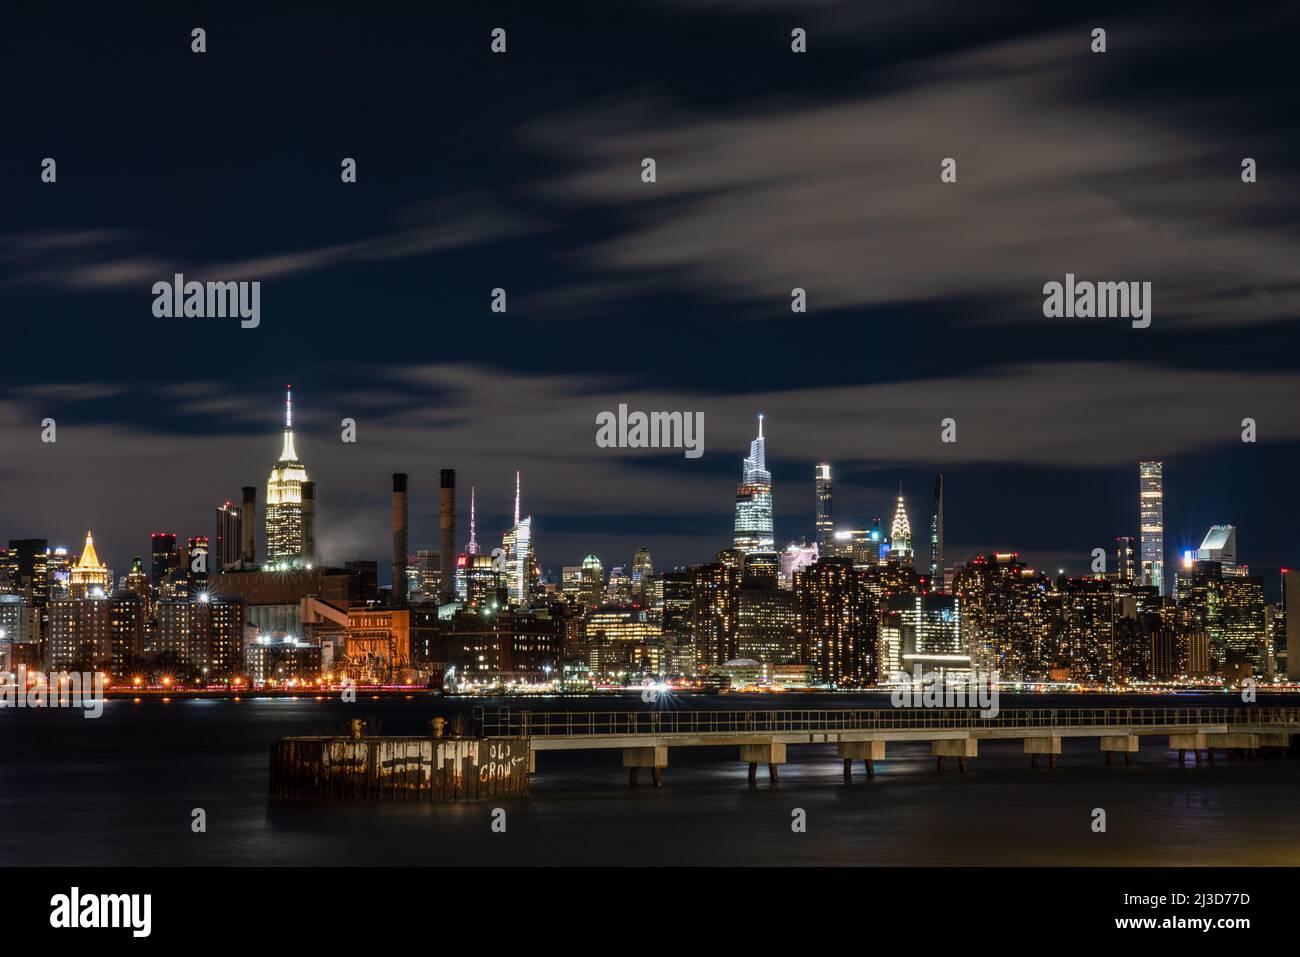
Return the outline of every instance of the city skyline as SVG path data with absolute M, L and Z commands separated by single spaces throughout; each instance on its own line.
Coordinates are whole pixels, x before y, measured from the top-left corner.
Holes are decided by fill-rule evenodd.
M 902 479 L 893 499 L 873 514 L 871 508 L 845 518 L 841 495 L 846 491 L 834 463 L 816 459 L 812 478 L 801 483 L 790 483 L 774 496 L 772 474 L 766 467 L 767 445 L 763 430 L 767 416 L 758 413 L 758 435 L 749 445 L 749 455 L 743 457 L 742 479 L 735 509 L 735 545 L 743 550 L 782 550 L 793 544 L 812 544 L 818 542 L 818 518 L 827 499 L 835 502 L 831 523 L 832 531 L 846 532 L 852 528 L 865 529 L 874 522 L 882 522 L 889 530 L 885 540 L 893 543 L 901 528 L 905 531 L 911 560 L 918 570 L 929 572 L 932 558 L 934 507 L 939 507 L 942 522 L 942 475 L 933 476 L 934 498 L 929 511 L 924 510 L 924 495 L 914 491 L 915 524 L 908 519 Z M 305 520 L 302 511 L 304 499 L 314 499 L 315 482 L 308 482 L 305 464 L 298 459 L 293 418 L 292 386 L 285 386 L 284 425 L 279 442 L 280 452 L 267 487 L 267 499 L 254 507 L 257 563 L 267 565 L 311 564 L 303 555 L 304 540 L 311 542 L 307 549 L 314 553 L 315 529 L 314 508 Z M 1163 569 L 1176 569 L 1186 554 L 1203 550 L 1218 527 L 1233 528 L 1231 547 L 1235 563 L 1237 521 L 1215 521 L 1206 526 L 1210 532 L 1180 533 L 1177 546 L 1164 543 L 1163 462 L 1143 461 L 1137 463 L 1139 495 L 1133 498 L 1136 519 L 1128 530 L 1118 521 L 1115 535 L 1102 535 L 1095 546 L 1106 549 L 1110 571 L 1116 539 L 1132 537 L 1141 550 L 1161 555 L 1161 579 L 1150 579 L 1145 559 L 1137 570 L 1137 577 L 1168 594 L 1171 580 Z M 1071 577 L 1091 577 L 1092 550 L 1077 555 L 1018 547 L 1016 542 L 998 541 L 972 548 L 952 543 L 945 537 L 940 539 L 946 566 L 951 569 L 977 556 L 1001 552 L 1016 552 L 1049 577 L 1063 571 Z M 489 541 L 502 541 L 512 567 L 513 594 L 520 597 L 526 568 L 538 552 L 539 537 L 543 556 L 552 550 L 546 541 L 545 516 L 539 526 L 540 534 L 533 532 L 533 514 L 520 518 L 521 469 L 514 470 L 513 513 L 499 533 L 495 530 L 488 531 Z M 456 515 L 456 542 L 466 544 L 456 554 L 478 555 L 476 483 L 471 482 L 468 516 Z M 788 534 L 770 518 L 782 498 L 808 499 L 803 522 L 793 519 L 786 524 L 795 528 Z M 430 526 L 411 533 L 407 549 L 408 558 L 414 558 L 419 550 L 433 550 L 438 543 Z M 320 560 L 323 565 L 341 566 L 351 560 L 377 560 L 381 569 L 393 565 L 383 561 L 384 550 L 369 553 L 346 554 Z M 577 555 L 564 555 L 560 560 L 537 560 L 542 576 L 558 582 L 560 567 L 577 563 Z M 1255 573 L 1265 578 L 1265 592 L 1272 599 L 1279 597 L 1277 580 L 1270 581 L 1268 562 L 1257 562 L 1248 554 L 1245 559 Z M 683 561 L 668 560 L 661 567 L 682 568 L 710 560 L 712 552 L 706 548 Z M 7 534 L 4 539 L 47 538 L 51 548 L 66 547 L 72 555 L 81 554 L 57 539 L 35 534 Z M 607 552 L 602 561 L 607 568 L 631 564 L 620 552 Z M 749 515 L 754 488 L 765 495 L 756 520 Z M 148 553 L 136 552 L 119 561 L 116 552 L 109 569 L 128 567 L 131 560 Z M 657 551 L 630 536 L 625 539 L 629 556 L 642 547 Z M 742 523 L 755 544 L 747 549 L 740 545 Z M 432 504 L 425 502 L 411 511 L 437 516 Z M 188 529 L 173 533 L 182 542 L 192 531 L 206 539 L 209 534 Z M 523 553 L 516 553 L 512 546 L 513 529 L 517 529 Z M 1292 562 L 1284 559 L 1277 563 L 1275 580 Z M 1057 561 L 1034 561 L 1035 550 L 1045 557 L 1057 554 Z M 1157 502 L 1150 516 L 1145 512 L 1149 493 Z M 231 501 L 217 502 L 218 521 Z M 1143 528 L 1144 521 L 1157 522 L 1149 536 Z M 581 554 L 601 554 L 597 549 L 579 547 Z M 926 529 L 924 537 L 919 539 L 913 527 Z M 409 528 L 418 529 L 417 520 L 408 517 Z M 462 521 L 468 532 L 463 538 L 459 532 Z M 787 506 L 781 510 L 788 515 L 793 509 Z M 211 541 L 220 540 L 220 528 Z M 730 540 L 717 548 L 732 547 Z M 833 484 L 835 491 L 832 499 L 829 490 Z M 96 531 L 92 523 L 86 533 Z M 276 509 L 270 509 L 274 497 Z

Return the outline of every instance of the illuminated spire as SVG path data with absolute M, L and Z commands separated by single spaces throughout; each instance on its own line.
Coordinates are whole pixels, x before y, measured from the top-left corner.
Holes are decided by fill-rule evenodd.
M 765 457 L 765 439 L 763 433 L 763 425 L 764 417 L 761 413 L 758 417 L 758 437 L 751 442 L 749 457 L 744 459 L 743 472 L 743 483 L 748 484 L 771 484 L 771 474 L 766 470 Z
M 466 549 L 466 554 L 471 555 L 476 555 L 480 552 L 476 537 L 475 491 L 475 486 L 471 486 L 471 509 L 470 532 L 469 542 Z
M 84 549 L 77 567 L 84 569 L 97 569 L 102 567 L 100 563 L 94 547 L 92 534 L 89 530 L 86 536 Z
M 901 559 L 905 555 L 910 557 L 912 550 L 910 523 L 907 516 L 900 481 L 898 501 L 896 510 L 891 529 L 891 552 L 897 553 Z
M 286 412 L 283 448 L 280 457 L 280 461 L 297 461 L 297 457 L 293 439 L 292 422 L 292 399 L 291 386 L 286 386 Z
M 514 507 L 514 525 L 518 526 L 520 519 L 520 472 L 516 469 L 516 493 Z

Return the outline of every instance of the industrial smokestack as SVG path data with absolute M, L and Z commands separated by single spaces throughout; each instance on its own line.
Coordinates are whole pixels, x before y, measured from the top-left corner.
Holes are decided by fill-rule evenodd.
M 396 606 L 404 606 L 407 602 L 407 560 L 408 536 L 407 473 L 393 473 L 392 527 L 393 535 L 393 552 L 392 556 L 393 578 L 392 603 Z
M 256 559 L 256 540 L 255 535 L 256 523 L 256 487 L 242 487 L 243 496 L 241 520 L 242 546 L 241 553 L 241 564 L 244 569 L 253 569 Z
M 440 589 L 443 603 L 451 601 L 455 598 L 455 564 L 456 558 L 455 535 L 455 471 L 451 469 L 443 469 L 440 473 L 440 572 L 441 576 Z
M 302 560 L 305 565 L 315 565 L 314 539 L 315 483 L 311 481 L 301 483 L 302 505 Z

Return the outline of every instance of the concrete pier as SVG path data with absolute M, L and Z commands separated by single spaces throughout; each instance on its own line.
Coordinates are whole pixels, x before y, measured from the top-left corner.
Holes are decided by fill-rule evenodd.
M 749 773 L 748 778 L 751 785 L 756 784 L 757 768 L 759 763 L 764 763 L 768 765 L 770 783 L 774 784 L 778 783 L 778 765 L 786 763 L 787 757 L 786 743 L 774 742 L 765 744 L 746 744 L 740 746 L 740 760 L 749 764 Z
M 629 786 L 637 787 L 639 770 L 643 768 L 651 768 L 654 787 L 662 787 L 662 769 L 668 765 L 668 748 L 664 746 L 623 748 L 623 766 L 629 769 Z
M 1207 747 L 1207 735 L 1203 733 L 1187 733 L 1185 734 L 1170 734 L 1169 739 L 1169 749 L 1178 751 L 1178 758 L 1180 766 L 1184 766 L 1186 762 L 1186 750 L 1193 750 L 1196 765 L 1201 764 L 1201 750 Z
M 1131 734 L 1103 736 L 1100 739 L 1101 750 L 1106 753 L 1106 763 L 1110 765 L 1112 753 L 1124 753 L 1125 765 L 1131 764 L 1131 755 L 1139 750 L 1139 736 Z
M 1062 752 L 1062 740 L 1060 736 L 1047 736 L 1049 737 L 1024 738 L 1024 753 L 1031 755 L 1031 768 L 1038 768 L 1038 755 L 1045 754 L 1049 756 L 1049 768 L 1056 769 L 1056 756 Z
M 886 742 L 882 740 L 863 740 L 859 741 L 842 741 L 837 744 L 837 756 L 844 761 L 844 773 L 845 783 L 852 783 L 852 761 L 858 759 L 863 760 L 868 779 L 874 778 L 874 761 L 884 759 Z
M 943 757 L 948 756 L 954 756 L 958 758 L 959 768 L 962 772 L 966 772 L 966 759 L 978 756 L 978 739 L 972 737 L 940 739 L 932 741 L 932 753 L 937 759 L 937 767 L 938 771 L 943 771 Z

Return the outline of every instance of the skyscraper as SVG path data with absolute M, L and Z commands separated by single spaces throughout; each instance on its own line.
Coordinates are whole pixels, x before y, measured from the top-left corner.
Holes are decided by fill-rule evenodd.
M 1220 563 L 1225 574 L 1234 574 L 1237 569 L 1237 555 L 1236 528 L 1231 525 L 1215 525 L 1210 527 L 1196 554 L 1196 558 L 1201 561 L 1216 561 Z
M 91 533 L 87 532 L 83 552 L 77 564 L 70 571 L 69 596 L 73 598 L 83 598 L 95 596 L 102 597 L 111 591 L 111 573 L 99 560 L 93 542 Z
M 654 574 L 653 562 L 648 548 L 641 546 L 635 551 L 632 567 L 632 593 L 633 601 L 644 606 L 649 604 L 648 589 L 650 585 L 650 580 Z
M 742 479 L 737 491 L 734 530 L 734 547 L 745 554 L 755 550 L 771 551 L 775 546 L 772 506 L 772 474 L 765 468 L 765 442 L 763 434 L 763 415 L 758 415 L 758 437 L 751 443 L 749 456 L 744 459 Z
M 815 529 L 817 546 L 821 557 L 828 557 L 832 554 L 834 534 L 832 511 L 832 487 L 831 466 L 827 463 L 822 463 L 815 466 Z
M 456 556 L 455 547 L 455 470 L 443 468 L 440 472 L 440 494 L 439 517 L 440 541 L 440 596 L 443 603 L 449 602 L 456 596 L 455 569 Z
M 280 569 L 300 567 L 306 563 L 304 545 L 303 484 L 309 480 L 304 466 L 298 459 L 294 443 L 291 388 L 286 389 L 286 415 L 282 449 L 279 459 L 272 469 L 268 480 L 265 522 L 268 566 Z
M 890 559 L 908 564 L 912 563 L 913 558 L 912 537 L 910 523 L 907 516 L 900 482 L 899 494 L 896 509 L 891 528 L 890 543 Z
M 1152 461 L 1139 463 L 1140 525 L 1140 550 L 1143 584 L 1155 587 L 1158 594 L 1164 595 L 1163 526 L 1163 463 Z
M 944 589 L 943 538 L 943 476 L 940 472 L 935 479 L 932 507 L 930 537 L 930 567 L 931 589 L 941 593 Z
M 172 533 L 153 533 L 151 540 L 151 583 L 155 589 L 160 588 L 163 581 L 170 572 L 179 566 L 179 554 L 177 548 L 176 534 Z
M 215 561 L 215 570 L 220 572 L 235 568 L 240 563 L 242 543 L 242 510 L 234 505 L 232 501 L 227 501 L 216 509 Z
M 1116 541 L 1116 567 L 1113 573 L 1118 580 L 1130 582 L 1136 580 L 1135 563 L 1135 542 L 1132 536 L 1117 536 Z
M 520 474 L 517 469 L 513 525 L 504 537 L 503 546 L 506 567 L 505 573 L 508 601 L 514 605 L 524 605 L 528 602 L 534 577 L 533 572 L 535 564 L 534 547 L 531 532 L 531 516 L 521 519 L 520 512 Z

